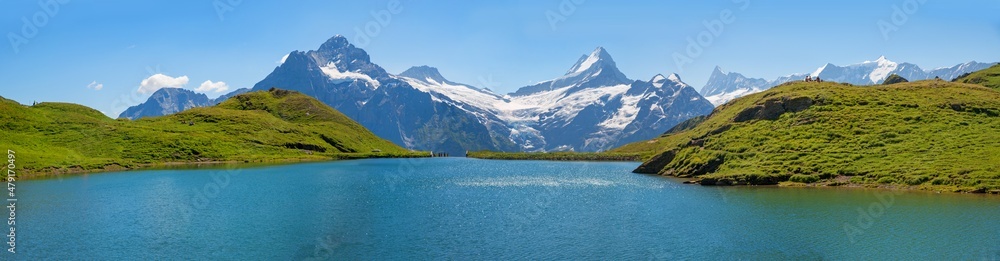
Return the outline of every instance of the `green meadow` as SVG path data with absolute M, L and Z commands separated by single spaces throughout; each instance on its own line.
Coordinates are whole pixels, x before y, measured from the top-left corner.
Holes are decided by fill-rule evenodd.
M 109 118 L 98 111 L 81 105 L 49 102 L 28 106 L 0 97 L 0 149 L 14 151 L 20 178 L 33 178 L 60 174 L 132 169 L 169 165 L 200 164 L 226 162 L 231 163 L 309 161 L 379 157 L 405 157 L 428 156 L 430 152 L 412 152 L 380 138 L 339 112 L 302 93 L 274 89 L 238 95 L 214 107 L 194 108 L 174 115 L 134 120 Z

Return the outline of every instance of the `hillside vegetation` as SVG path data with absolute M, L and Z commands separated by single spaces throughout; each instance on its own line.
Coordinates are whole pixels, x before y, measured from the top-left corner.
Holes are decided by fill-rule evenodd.
M 958 77 L 953 82 L 976 84 L 982 85 L 986 87 L 991 88 L 995 90 L 1000 90 L 1000 63 L 989 68 Z
M 636 142 L 611 151 L 615 153 L 642 153 L 646 160 L 635 172 L 694 178 L 702 185 L 737 185 L 760 184 L 901 187 L 962 192 L 987 192 L 1000 193 L 1000 92 L 977 85 L 929 80 L 868 87 L 856 87 L 833 83 L 814 83 L 794 82 L 734 100 L 717 108 L 707 119 L 693 127 L 647 141 Z M 995 82 L 996 78 L 985 78 L 984 83 Z M 990 72 L 978 72 L 968 77 L 974 77 Z
M 18 176 L 28 178 L 66 173 L 129 169 L 179 163 L 232 162 L 264 162 L 381 157 L 401 157 L 430 155 L 426 153 L 411 152 L 378 137 L 344 115 L 312 98 L 296 92 L 274 89 L 238 95 L 216 106 L 191 109 L 174 115 L 130 121 L 126 119 L 112 119 L 93 109 L 79 105 L 63 103 L 41 103 L 31 107 L 0 97 L 0 149 L 15 151 L 17 166 L 21 171 Z

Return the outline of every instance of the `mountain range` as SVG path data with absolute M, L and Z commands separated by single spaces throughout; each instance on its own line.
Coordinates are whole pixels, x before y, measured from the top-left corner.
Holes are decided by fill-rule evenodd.
M 675 74 L 667 76 L 655 75 L 648 81 L 628 79 L 618 68 L 608 52 L 600 46 L 588 55 L 584 55 L 563 75 L 552 80 L 521 88 L 512 93 L 501 95 L 486 89 L 447 80 L 437 69 L 429 66 L 415 66 L 397 75 L 391 74 L 372 62 L 367 52 L 349 43 L 345 37 L 338 35 L 328 40 L 315 50 L 291 52 L 277 68 L 251 89 L 255 91 L 277 88 L 297 91 L 313 97 L 342 112 L 379 136 L 411 149 L 438 151 L 460 155 L 471 150 L 524 151 L 602 151 L 627 143 L 654 137 L 689 118 L 711 113 L 713 106 L 694 89 L 685 83 Z M 138 107 L 179 108 L 205 103 L 204 98 L 194 102 L 153 97 Z M 126 115 L 155 116 L 155 113 L 139 115 L 133 112 Z M 144 111 L 170 111 L 149 109 Z
M 750 78 L 736 72 L 724 72 L 720 67 L 716 67 L 706 84 L 701 90 L 701 94 L 715 105 L 720 105 L 736 98 L 765 90 L 790 81 L 802 80 L 807 76 L 818 77 L 824 80 L 859 85 L 870 85 L 879 84 L 892 74 L 897 74 L 911 81 L 938 78 L 950 81 L 964 74 L 987 68 L 997 63 L 980 63 L 975 61 L 931 70 L 925 70 L 912 63 L 899 63 L 891 61 L 882 56 L 874 61 L 866 61 L 861 63 L 844 66 L 838 66 L 829 63 L 817 69 L 811 73 L 802 73 L 785 76 L 770 81 L 759 78 Z

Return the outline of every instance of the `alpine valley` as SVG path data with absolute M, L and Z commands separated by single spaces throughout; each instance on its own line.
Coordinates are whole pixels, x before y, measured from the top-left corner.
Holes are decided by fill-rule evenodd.
M 276 69 L 253 87 L 253 92 L 275 88 L 293 90 L 311 96 L 343 113 L 381 137 L 411 149 L 435 151 L 461 155 L 468 151 L 486 150 L 501 151 L 602 151 L 633 142 L 653 138 L 689 118 L 710 114 L 715 107 L 676 74 L 651 76 L 648 81 L 630 79 L 618 69 L 610 54 L 600 46 L 588 55 L 584 55 L 562 76 L 530 86 L 525 86 L 510 94 L 498 94 L 486 89 L 447 80 L 436 68 L 425 66 L 413 67 L 399 74 L 391 74 L 372 62 L 367 52 L 349 43 L 345 37 L 338 35 L 325 42 L 316 50 L 291 52 Z M 133 118 L 163 115 L 219 102 L 193 95 L 168 95 L 171 99 L 154 94 L 149 101 L 136 107 L 153 107 L 149 109 L 130 108 L 121 116 Z

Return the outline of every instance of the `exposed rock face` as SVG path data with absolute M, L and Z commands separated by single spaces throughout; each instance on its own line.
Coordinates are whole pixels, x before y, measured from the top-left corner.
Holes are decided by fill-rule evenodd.
M 763 176 L 747 176 L 739 179 L 725 178 L 713 178 L 709 177 L 703 178 L 697 181 L 698 184 L 708 186 L 721 186 L 744 185 L 775 185 L 783 181 L 787 180 L 787 177 L 784 178 L 776 176 L 767 177 Z
M 812 106 L 814 102 L 811 98 L 805 97 L 799 97 L 793 98 L 781 97 L 783 98 L 767 100 L 761 105 L 760 103 L 741 112 L 734 118 L 733 122 L 744 122 L 754 120 L 776 120 L 783 114 L 787 112 L 797 112 L 805 110 Z
M 633 173 L 648 174 L 657 174 L 668 164 L 672 162 L 677 152 L 676 150 L 670 150 L 657 155 L 653 157 L 649 160 L 640 165 L 637 169 L 633 170 Z

